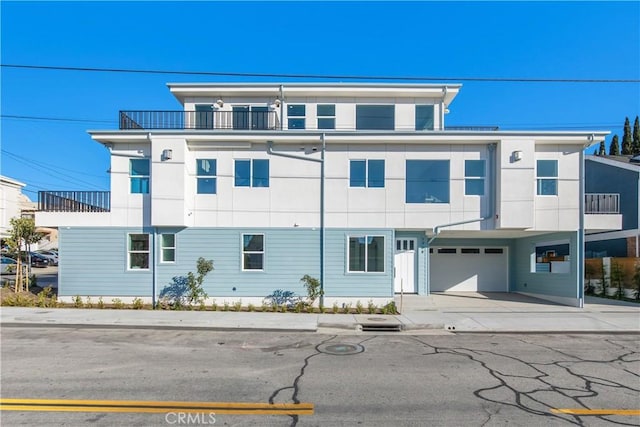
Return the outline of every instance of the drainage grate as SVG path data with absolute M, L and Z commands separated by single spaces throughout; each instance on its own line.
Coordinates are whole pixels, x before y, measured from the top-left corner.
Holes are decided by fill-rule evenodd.
M 361 324 L 362 331 L 367 332 L 402 332 L 402 324 Z

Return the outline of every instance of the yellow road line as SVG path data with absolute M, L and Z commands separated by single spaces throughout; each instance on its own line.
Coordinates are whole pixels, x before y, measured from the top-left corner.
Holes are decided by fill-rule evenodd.
M 249 414 L 262 415 L 314 415 L 314 405 L 310 403 L 276 403 L 272 404 L 260 402 L 255 403 L 243 402 L 186 402 L 164 401 L 136 401 L 114 400 L 77 400 L 55 399 L 17 399 L 5 398 L 0 400 L 0 410 L 15 411 L 54 411 L 77 412 L 94 412 L 159 413 L 178 412 L 191 413 L 214 412 L 218 414 L 234 414 L 245 415 Z
M 552 409 L 553 414 L 554 413 L 568 414 L 575 415 L 613 415 L 636 416 L 640 416 L 640 409 L 586 409 L 580 408 L 578 409 Z

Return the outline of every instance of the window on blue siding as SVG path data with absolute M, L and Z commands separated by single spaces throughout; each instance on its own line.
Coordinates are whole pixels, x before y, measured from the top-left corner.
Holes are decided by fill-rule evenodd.
M 537 178 L 537 195 L 558 195 L 558 188 L 557 190 L 558 183 L 558 164 L 557 160 L 537 160 L 537 166 L 536 170 Z
M 406 203 L 449 203 L 450 197 L 449 191 L 450 183 L 449 173 L 450 167 L 448 160 L 406 160 Z
M 395 130 L 395 105 L 356 105 L 356 129 L 363 130 Z
M 484 195 L 485 187 L 485 160 L 465 160 L 465 195 L 477 195 L 481 196 Z
M 175 262 L 175 255 L 176 249 L 175 238 L 175 234 L 160 234 L 160 241 L 161 249 L 160 247 L 161 255 L 161 262 L 165 263 L 168 262 Z
M 434 105 L 415 105 L 415 130 L 434 130 Z
M 265 252 L 264 247 L 264 234 L 242 234 L 242 270 L 245 271 L 252 271 L 250 270 L 259 271 L 264 270 L 264 256 Z
M 350 236 L 348 240 L 348 272 L 384 272 L 385 256 L 385 251 L 384 236 Z
M 216 168 L 217 164 L 215 159 L 196 159 L 197 167 L 197 194 L 216 194 L 216 189 L 217 185 L 216 178 Z
M 254 159 L 252 160 L 235 160 L 235 178 L 234 182 L 236 187 L 269 187 L 269 159 Z
M 149 234 L 128 234 L 128 269 L 133 270 L 145 270 L 149 269 Z
M 384 187 L 385 176 L 384 167 L 384 160 L 350 160 L 350 187 L 359 187 L 382 188 Z
M 136 194 L 149 194 L 149 178 L 150 164 L 149 159 L 130 159 L 130 192 Z
M 335 129 L 335 104 L 318 104 L 317 107 L 318 124 L 317 129 Z
M 296 104 L 287 106 L 288 124 L 288 129 L 305 129 L 305 124 L 306 106 L 303 104 Z

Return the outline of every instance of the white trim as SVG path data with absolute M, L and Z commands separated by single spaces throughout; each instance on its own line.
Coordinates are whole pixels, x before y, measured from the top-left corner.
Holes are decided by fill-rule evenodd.
M 625 238 L 630 237 L 640 237 L 640 229 L 632 229 L 626 230 L 619 231 L 598 233 L 588 234 L 584 237 L 586 242 L 597 241 L 601 241 L 608 240 Z
M 364 274 L 368 275 L 373 274 L 385 274 L 386 272 L 387 253 L 386 250 L 386 235 L 368 234 L 355 234 L 351 235 L 347 234 L 346 237 L 346 246 L 347 244 L 345 270 L 347 274 Z M 368 246 L 367 239 L 370 237 L 383 237 L 383 271 L 367 271 L 368 263 Z M 365 238 L 365 260 L 364 271 L 350 271 L 350 238 Z
M 607 165 L 615 167 L 632 171 L 638 173 L 640 176 L 640 164 L 623 163 L 621 161 L 604 158 L 599 156 L 587 155 L 584 159 L 588 161 L 593 161 Z
M 150 271 L 151 267 L 151 248 L 150 233 L 142 231 L 144 232 L 127 232 L 126 235 L 127 235 L 125 248 L 126 250 L 126 270 L 132 272 L 141 271 L 146 272 Z M 147 243 L 148 249 L 145 251 L 132 251 L 130 247 L 131 245 L 131 235 L 147 235 Z M 146 253 L 148 257 L 148 262 L 147 260 L 148 268 L 131 268 L 131 260 L 130 255 L 133 253 Z
M 266 256 L 266 238 L 265 233 L 249 233 L 241 233 L 240 240 L 240 264 L 242 272 L 265 272 Z M 244 236 L 256 236 L 261 235 L 263 240 L 262 243 L 262 251 L 244 251 Z M 249 254 L 262 254 L 262 269 L 245 269 L 244 262 L 244 253 Z
M 177 256 L 177 233 L 159 233 L 160 238 L 158 239 L 159 243 L 158 248 L 160 252 L 159 257 L 161 264 L 175 264 Z M 173 246 L 169 247 L 163 246 L 163 235 L 173 235 L 174 239 Z M 173 261 L 165 261 L 163 249 L 173 249 L 174 253 Z

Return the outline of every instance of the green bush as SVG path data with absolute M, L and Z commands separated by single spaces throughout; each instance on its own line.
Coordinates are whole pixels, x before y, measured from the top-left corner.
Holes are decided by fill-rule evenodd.
M 134 298 L 133 302 L 132 303 L 132 308 L 138 310 L 142 309 L 144 305 L 142 299 L 140 298 Z
M 113 300 L 112 298 L 112 305 L 114 309 L 124 309 L 125 305 L 122 300 L 118 298 L 114 298 Z

